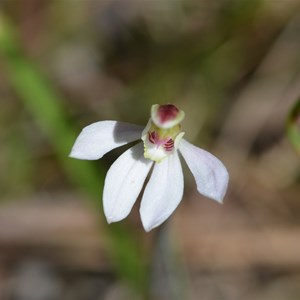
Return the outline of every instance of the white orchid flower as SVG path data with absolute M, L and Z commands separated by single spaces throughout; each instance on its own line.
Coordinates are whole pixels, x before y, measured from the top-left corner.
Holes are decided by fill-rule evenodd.
M 181 131 L 181 122 L 185 116 L 184 112 L 172 104 L 160 105 L 152 105 L 150 120 L 145 128 L 136 125 L 115 121 L 102 121 L 94 123 L 84 128 L 78 137 L 69 156 L 78 159 L 95 160 L 99 159 L 105 154 L 113 149 L 134 141 L 143 140 L 124 153 L 112 164 L 106 176 L 103 195 L 104 212 L 108 223 L 119 221 L 127 217 L 140 193 L 147 177 L 153 167 L 152 173 L 143 193 L 140 208 L 140 214 L 144 230 L 149 231 L 163 223 L 174 211 L 182 200 L 184 185 L 183 174 L 178 152 L 182 155 L 195 178 L 198 192 L 207 197 L 222 203 L 227 188 L 229 177 L 228 173 L 222 162 L 210 153 L 191 144 L 183 138 L 184 132 Z

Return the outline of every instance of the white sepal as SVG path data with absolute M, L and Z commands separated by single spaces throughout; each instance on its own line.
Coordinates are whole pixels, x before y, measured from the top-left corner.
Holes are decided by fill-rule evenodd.
M 101 121 L 92 124 L 84 128 L 81 132 L 76 140 L 71 152 L 69 156 L 75 158 L 79 159 L 92 160 L 100 159 L 103 155 L 115 148 L 119 147 L 130 142 L 140 139 L 143 128 L 137 125 L 122 122 L 114 121 Z
M 228 186 L 229 175 L 226 168 L 220 160 L 210 153 L 191 144 L 184 139 L 182 139 L 179 146 L 179 150 L 183 156 L 194 177 L 196 181 L 197 187 L 198 192 L 210 198 L 222 203 Z
M 175 152 L 166 158 L 161 162 L 155 164 L 150 180 L 145 189 L 141 204 L 140 211 L 142 222 L 145 230 L 148 231 L 158 226 L 166 220 L 175 210 L 182 199 L 183 193 L 183 175 L 180 161 L 177 152 Z
M 126 217 L 130 212 L 143 186 L 145 180 L 149 172 L 153 162 L 144 158 L 143 151 L 143 147 L 142 143 L 139 143 L 122 154 L 113 164 L 110 168 L 106 176 L 103 194 L 103 198 L 104 212 L 107 219 L 108 223 L 120 221 Z

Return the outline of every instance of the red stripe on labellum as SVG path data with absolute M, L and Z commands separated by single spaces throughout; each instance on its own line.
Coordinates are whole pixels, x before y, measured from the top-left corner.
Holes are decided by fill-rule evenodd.
M 172 151 L 174 147 L 174 140 L 171 138 L 164 139 L 160 139 L 158 133 L 154 131 L 150 132 L 148 132 L 148 138 L 151 143 L 156 145 L 157 147 L 162 146 L 167 151 Z
M 153 132 L 149 132 L 148 135 L 149 141 L 154 144 L 156 144 L 157 139 L 158 137 L 157 138 L 157 134 L 154 130 Z
M 167 140 L 164 144 L 164 149 L 167 151 L 172 151 L 174 147 L 174 143 L 173 138 L 172 140 L 171 138 Z

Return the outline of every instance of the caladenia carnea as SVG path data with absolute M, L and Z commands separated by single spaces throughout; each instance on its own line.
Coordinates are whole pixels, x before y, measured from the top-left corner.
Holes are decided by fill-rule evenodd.
M 126 151 L 113 163 L 106 175 L 103 194 L 104 213 L 109 223 L 119 221 L 127 217 L 140 193 L 147 177 L 152 167 L 153 169 L 143 194 L 140 207 L 141 220 L 145 230 L 149 231 L 163 223 L 174 211 L 182 199 L 184 186 L 183 174 L 179 154 L 184 158 L 196 181 L 198 193 L 222 203 L 227 188 L 229 177 L 228 173 L 222 162 L 210 153 L 191 144 L 183 138 L 184 134 L 181 129 L 181 123 L 185 116 L 184 112 L 172 104 L 160 105 L 156 104 L 151 107 L 151 116 L 145 128 L 127 123 L 115 121 L 102 121 L 94 123 L 84 128 L 76 140 L 69 157 L 80 159 L 93 160 L 99 159 L 105 154 L 113 149 L 134 141 L 143 140 Z

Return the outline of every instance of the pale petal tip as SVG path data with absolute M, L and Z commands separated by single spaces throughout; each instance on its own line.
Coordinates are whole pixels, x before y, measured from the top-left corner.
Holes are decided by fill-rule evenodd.
M 68 157 L 77 159 L 81 159 L 79 157 L 81 156 L 72 149 L 68 156 Z
M 142 224 L 145 231 L 145 232 L 149 232 L 156 227 L 154 224 L 154 226 L 150 224 L 146 224 L 142 219 Z
M 229 174 L 225 166 L 223 164 L 223 173 L 222 180 L 223 184 L 221 185 L 220 189 L 216 190 L 215 193 L 208 195 L 207 193 L 206 195 L 202 192 L 199 189 L 198 192 L 202 194 L 203 194 L 209 198 L 216 201 L 220 204 L 223 204 L 224 202 L 224 198 L 225 198 L 228 187 L 229 179 Z
M 110 215 L 111 216 L 108 216 L 105 214 L 106 219 L 108 224 L 109 224 L 120 221 L 121 220 L 117 219 L 114 217 Z
M 140 213 L 141 219 L 142 224 L 145 231 L 145 232 L 149 232 L 154 229 L 160 226 L 164 221 L 159 219 L 155 219 L 147 217 L 146 216 L 145 212 L 146 211 L 142 212 L 142 209 L 140 209 Z
M 220 197 L 215 197 L 214 201 L 215 199 L 219 204 L 223 204 L 224 202 L 224 196 Z
M 117 221 L 115 217 L 112 215 L 110 211 L 108 211 L 108 210 L 105 206 L 105 204 L 103 210 L 107 223 L 109 224 L 113 223 Z
M 114 223 L 112 222 L 114 221 L 110 218 L 106 218 L 108 224 Z
M 224 169 L 223 182 L 224 180 L 223 191 L 220 197 L 219 198 L 219 203 L 223 204 L 225 195 L 226 195 L 228 189 L 229 179 L 229 174 L 227 169 L 223 164 Z
M 68 157 L 73 158 L 77 158 L 78 154 L 76 156 L 76 152 L 72 149 L 68 156 Z
M 145 232 L 149 233 L 153 228 L 150 228 L 152 227 L 146 228 L 144 227 Z
M 72 149 L 69 155 L 67 155 L 71 158 L 82 160 L 96 160 L 102 157 L 103 156 L 99 157 L 91 157 L 86 155 L 82 152 L 79 151 L 75 149 Z
M 223 195 L 218 194 L 206 193 L 205 193 L 197 188 L 198 193 L 206 197 L 219 203 L 219 204 L 223 204 L 224 203 L 224 199 L 225 195 L 221 194 Z
M 146 218 L 145 210 L 144 212 L 141 206 L 139 212 L 140 212 L 141 222 L 143 227 L 145 231 L 145 232 L 149 232 L 155 227 L 156 227 L 154 223 L 153 224 L 153 220 L 152 223 L 149 218 Z

